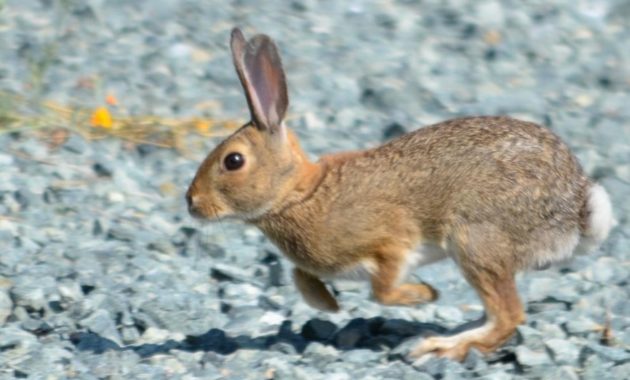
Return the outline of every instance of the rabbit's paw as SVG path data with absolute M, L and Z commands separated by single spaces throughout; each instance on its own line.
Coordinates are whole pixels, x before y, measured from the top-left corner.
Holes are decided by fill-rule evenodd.
M 438 336 L 424 339 L 409 355 L 411 358 L 416 359 L 431 354 L 440 357 L 442 357 L 457 361 L 463 361 L 467 355 L 469 349 L 471 345 L 470 342 L 465 339 L 457 338 L 457 336 L 444 337 Z
M 407 283 L 386 291 L 375 292 L 375 296 L 380 303 L 387 305 L 408 305 L 408 306 L 421 304 L 433 301 L 437 299 L 439 295 L 436 289 L 427 284 L 411 284 Z

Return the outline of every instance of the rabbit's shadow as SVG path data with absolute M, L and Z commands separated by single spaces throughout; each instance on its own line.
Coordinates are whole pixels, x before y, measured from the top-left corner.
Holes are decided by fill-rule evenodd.
M 212 352 L 224 355 L 230 354 L 240 349 L 291 351 L 302 353 L 310 343 L 315 342 L 333 346 L 340 350 L 367 349 L 378 351 L 392 349 L 413 338 L 439 334 L 449 335 L 479 325 L 483 320 L 467 323 L 450 330 L 441 325 L 378 317 L 366 319 L 362 318 L 353 319 L 344 326 L 340 328 L 331 322 L 318 319 L 311 319 L 304 324 L 299 333 L 294 332 L 290 320 L 284 321 L 276 334 L 272 334 L 255 337 L 243 335 L 231 337 L 220 329 L 212 329 L 201 335 L 191 335 L 180 341 L 169 340 L 159 344 L 147 344 L 122 346 L 113 341 L 92 332 L 76 332 L 70 335 L 70 340 L 79 351 L 90 351 L 98 354 L 108 351 L 133 351 L 142 357 L 148 357 L 169 352 L 174 349 L 191 352 Z

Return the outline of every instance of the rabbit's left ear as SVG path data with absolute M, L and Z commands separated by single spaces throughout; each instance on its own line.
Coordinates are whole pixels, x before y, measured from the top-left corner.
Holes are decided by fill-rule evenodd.
M 266 35 L 258 34 L 247 42 L 239 28 L 233 28 L 231 36 L 231 47 L 234 65 L 246 95 L 252 119 L 257 128 L 267 131 L 273 134 L 285 132 L 282 124 L 288 105 L 288 99 L 286 82 L 281 60 L 276 47 L 272 39 Z

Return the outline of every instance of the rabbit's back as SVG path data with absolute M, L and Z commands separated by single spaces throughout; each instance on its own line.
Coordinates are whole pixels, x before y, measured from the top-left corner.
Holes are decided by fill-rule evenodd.
M 481 227 L 488 233 L 500 233 L 515 247 L 522 246 L 523 251 L 539 250 L 543 257 L 532 260 L 524 257 L 522 266 L 543 265 L 549 256 L 569 256 L 577 244 L 580 233 L 584 228 L 584 209 L 586 193 L 589 183 L 576 159 L 562 141 L 550 131 L 535 124 L 506 117 L 472 117 L 451 120 L 423 128 L 398 138 L 380 147 L 363 152 L 339 165 L 330 176 L 337 184 L 329 188 L 343 190 L 334 196 L 334 204 L 329 211 L 333 214 L 329 219 L 343 225 L 363 220 L 372 221 L 378 218 L 368 210 L 375 210 L 386 217 L 393 212 L 383 212 L 389 205 L 410 213 L 424 237 L 443 243 L 450 233 L 460 225 Z M 537 242 L 541 245 L 536 248 L 531 247 Z

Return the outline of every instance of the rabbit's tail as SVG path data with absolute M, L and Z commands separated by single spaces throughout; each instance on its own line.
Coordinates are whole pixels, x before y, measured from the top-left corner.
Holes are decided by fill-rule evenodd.
M 583 223 L 584 228 L 581 234 L 580 240 L 575 252 L 579 254 L 585 254 L 597 248 L 608 236 L 611 229 L 618 224 L 614 217 L 610 198 L 607 192 L 601 185 L 593 183 L 589 187 L 584 207 L 583 214 L 585 219 Z

